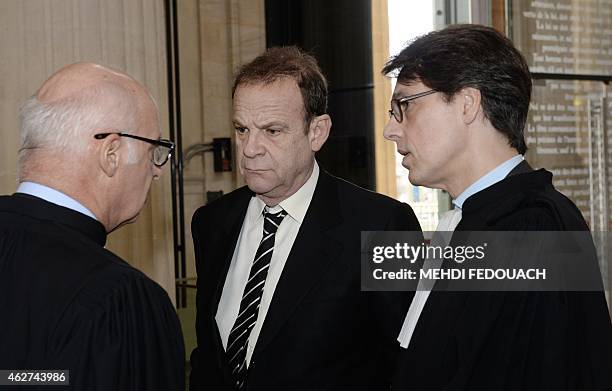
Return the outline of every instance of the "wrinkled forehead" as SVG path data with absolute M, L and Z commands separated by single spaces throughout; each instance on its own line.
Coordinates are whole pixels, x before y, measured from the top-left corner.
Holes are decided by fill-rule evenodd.
M 256 112 L 269 111 L 283 111 L 290 115 L 297 115 L 302 116 L 304 109 L 303 99 L 300 91 L 296 83 L 291 79 L 281 79 L 272 83 L 242 84 L 238 87 L 234 96 L 233 105 L 235 112 L 246 111 Z

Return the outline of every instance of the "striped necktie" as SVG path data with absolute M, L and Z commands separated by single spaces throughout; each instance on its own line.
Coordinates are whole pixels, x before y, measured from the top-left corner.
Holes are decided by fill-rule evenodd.
M 228 338 L 226 353 L 235 390 L 242 390 L 246 388 L 247 369 L 246 360 L 246 352 L 251 331 L 257 320 L 259 308 L 274 247 L 276 233 L 283 219 L 288 214 L 283 210 L 273 214 L 266 211 L 264 213 L 264 221 L 263 236 L 256 253 L 242 297 L 238 314 Z

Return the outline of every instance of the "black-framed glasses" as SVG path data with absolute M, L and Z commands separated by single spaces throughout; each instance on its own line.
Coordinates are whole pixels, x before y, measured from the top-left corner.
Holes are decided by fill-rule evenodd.
M 122 137 L 126 137 L 146 142 L 155 145 L 152 157 L 152 161 L 156 166 L 161 167 L 167 162 L 171 155 L 175 146 L 174 142 L 166 139 L 162 139 L 156 140 L 121 132 L 110 132 L 106 133 L 102 133 L 96 134 L 94 136 L 95 139 L 103 139 L 112 134 L 116 134 Z
M 432 89 L 427 91 L 404 97 L 396 99 L 391 99 L 391 108 L 389 111 L 389 118 L 394 117 L 397 122 L 400 123 L 403 121 L 403 109 L 401 108 L 407 109 L 410 102 L 416 99 L 438 92 L 438 91 Z

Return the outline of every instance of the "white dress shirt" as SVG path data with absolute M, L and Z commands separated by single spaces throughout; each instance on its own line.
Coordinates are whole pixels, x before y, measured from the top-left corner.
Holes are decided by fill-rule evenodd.
M 524 160 L 523 155 L 516 155 L 498 166 L 485 175 L 480 178 L 467 188 L 453 201 L 454 209 L 446 212 L 441 216 L 436 232 L 453 232 L 461 220 L 463 203 L 471 196 L 489 187 L 505 178 L 514 168 Z M 398 337 L 398 341 L 401 347 L 406 348 L 408 347 L 420 316 L 424 308 L 431 291 L 435 283 L 435 280 L 419 280 L 416 293 L 412 301 Z M 425 262 L 423 268 L 440 268 L 443 260 L 431 260 Z M 438 241 L 445 242 L 450 241 L 450 235 L 434 235 L 432 239 L 432 243 Z M 449 243 L 435 243 L 438 245 L 446 245 Z
M 224 349 L 226 349 L 229 335 L 237 317 L 242 297 L 248 278 L 253 259 L 263 235 L 263 211 L 266 205 L 259 197 L 253 197 L 250 201 L 226 278 L 215 318 L 218 326 Z M 249 364 L 276 287 L 289 254 L 312 199 L 319 175 L 319 167 L 315 160 L 312 175 L 299 190 L 276 206 L 268 209 L 274 214 L 282 209 L 288 214 L 281 223 L 276 234 L 274 248 L 267 277 L 264 286 L 263 294 L 258 312 L 258 317 L 249 337 L 246 355 L 247 367 Z
M 76 200 L 61 192 L 47 186 L 32 182 L 25 181 L 20 184 L 16 192 L 19 193 L 28 194 L 42 199 L 60 206 L 68 208 L 86 215 L 97 220 L 94 214 L 87 208 Z

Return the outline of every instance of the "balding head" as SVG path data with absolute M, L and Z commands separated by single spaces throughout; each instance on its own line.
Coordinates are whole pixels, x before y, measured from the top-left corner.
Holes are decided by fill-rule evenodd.
M 129 90 L 134 94 L 143 89 L 134 79 L 127 75 L 95 63 L 90 63 L 82 62 L 69 65 L 59 70 L 43 83 L 35 97 L 43 104 L 49 104 L 71 98 L 78 94 L 84 90 L 106 84 L 115 86 Z
M 51 151 L 55 153 L 68 150 L 73 153 L 78 153 L 86 148 L 94 132 L 106 129 L 129 129 L 134 131 L 138 120 L 152 103 L 152 99 L 141 85 L 128 75 L 94 63 L 75 63 L 62 68 L 45 81 L 37 93 L 22 106 L 21 163 L 26 163 L 30 156 Z
M 156 106 L 148 91 L 133 78 L 121 72 L 93 63 L 75 63 L 62 68 L 45 81 L 35 95 L 26 101 L 21 111 L 22 121 L 19 171 L 20 181 L 32 181 L 47 185 L 63 192 L 84 203 L 91 209 L 96 209 L 96 215 L 103 220 L 122 220 L 122 216 L 104 218 L 112 211 L 110 205 L 120 200 L 124 202 L 130 195 L 121 193 L 129 182 L 126 176 L 130 165 L 141 164 L 141 172 L 147 175 L 142 191 L 146 195 L 151 177 L 159 176 L 159 168 L 152 168 L 149 157 L 151 145 L 135 140 L 119 137 L 116 133 L 121 132 L 156 139 L 160 137 Z M 136 215 L 144 202 L 144 195 L 139 201 L 128 212 Z M 108 133 L 113 135 L 101 140 L 93 138 L 98 133 Z M 123 221 L 108 221 L 107 228 L 112 229 Z

